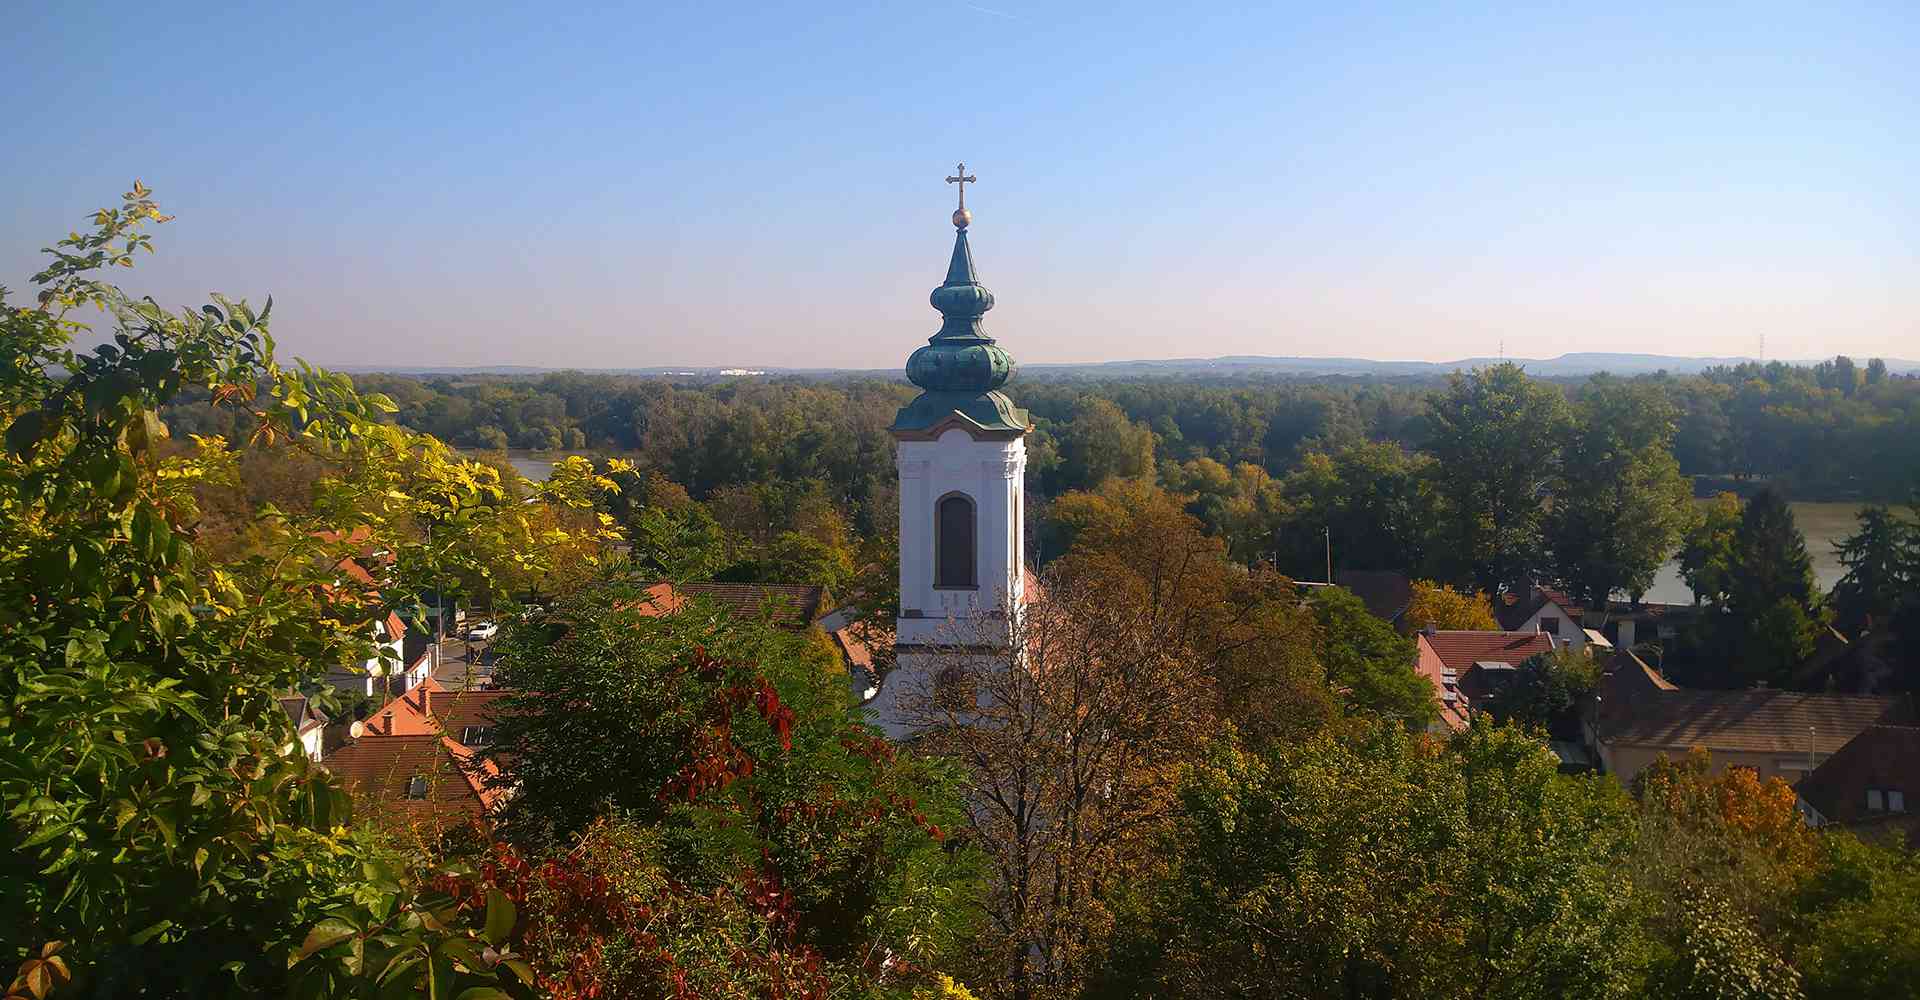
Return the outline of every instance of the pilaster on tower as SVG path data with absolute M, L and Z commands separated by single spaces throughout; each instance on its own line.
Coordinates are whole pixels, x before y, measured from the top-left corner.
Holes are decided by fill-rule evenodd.
M 929 299 L 942 318 L 941 328 L 907 360 L 906 374 L 923 391 L 898 413 L 892 426 L 900 480 L 900 610 L 896 625 L 896 646 L 903 655 L 956 645 L 1005 645 L 1009 612 L 1024 600 L 1024 507 L 1025 434 L 1032 428 L 1028 415 L 999 390 L 1013 374 L 1014 360 L 983 331 L 982 316 L 993 307 L 994 297 L 978 280 L 967 234 L 973 216 L 964 205 L 964 184 L 974 182 L 963 167 L 948 181 L 961 185 L 962 201 L 952 218 L 957 231 L 946 277 Z

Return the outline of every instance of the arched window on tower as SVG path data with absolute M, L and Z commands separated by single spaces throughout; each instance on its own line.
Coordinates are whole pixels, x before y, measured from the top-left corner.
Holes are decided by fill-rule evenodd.
M 943 588 L 974 589 L 978 586 L 976 574 L 976 515 L 974 502 L 966 494 L 954 493 L 941 498 L 936 505 L 935 586 Z

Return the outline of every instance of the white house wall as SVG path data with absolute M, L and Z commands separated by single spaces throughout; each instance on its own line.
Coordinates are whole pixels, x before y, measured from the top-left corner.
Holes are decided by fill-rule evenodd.
M 1541 632 L 1541 618 L 1546 617 L 1558 617 L 1558 629 L 1548 634 L 1555 636 L 1557 643 L 1576 649 L 1582 648 L 1586 640 L 1580 619 L 1571 615 L 1564 609 L 1553 603 L 1548 603 L 1538 610 L 1514 632 Z

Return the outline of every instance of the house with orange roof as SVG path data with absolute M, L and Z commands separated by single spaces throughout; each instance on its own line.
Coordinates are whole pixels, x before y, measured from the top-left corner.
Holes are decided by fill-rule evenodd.
M 482 753 L 491 740 L 499 705 L 506 691 L 449 691 L 431 677 L 395 698 L 355 726 L 356 739 L 331 753 L 324 762 L 372 811 L 401 818 L 411 827 L 425 821 L 436 830 L 454 822 L 487 817 L 503 800 L 504 790 L 494 786 L 501 770 Z
M 361 662 L 329 666 L 324 676 L 325 682 L 340 689 L 367 696 L 373 696 L 389 689 L 387 674 L 391 671 L 398 680 L 392 686 L 406 691 L 431 673 L 433 664 L 431 644 L 427 644 L 409 661 L 406 655 L 408 628 L 398 613 L 390 611 L 372 627 L 372 636 L 377 648 L 375 654 Z M 329 531 L 317 532 L 314 536 L 326 542 L 354 547 L 355 555 L 341 557 L 335 565 L 339 589 L 357 589 L 379 595 L 381 582 L 367 567 L 383 568 L 392 561 L 389 553 L 373 548 L 371 530 L 362 525 L 351 532 Z M 394 663 L 402 665 L 396 671 L 387 665 Z
M 386 736 L 445 735 L 471 749 L 478 750 L 491 742 L 491 732 L 500 702 L 511 693 L 499 689 L 451 691 L 431 677 L 404 693 L 399 695 L 362 721 L 362 738 Z
M 1415 633 L 1417 645 L 1416 670 L 1434 686 L 1440 716 L 1433 729 L 1447 733 L 1465 730 L 1470 722 L 1475 698 L 1485 699 L 1511 678 L 1512 672 L 1531 657 L 1554 650 L 1554 636 L 1541 632 L 1442 630 L 1428 628 Z
M 489 779 L 498 775 L 497 766 L 447 736 L 428 734 L 384 736 L 365 736 L 334 751 L 322 764 L 353 794 L 357 817 L 374 822 L 393 822 L 406 828 L 432 833 L 475 820 L 484 820 L 504 801 L 505 791 L 491 786 Z

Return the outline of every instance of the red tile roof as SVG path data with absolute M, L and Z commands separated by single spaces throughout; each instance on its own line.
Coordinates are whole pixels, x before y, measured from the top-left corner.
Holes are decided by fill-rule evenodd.
M 325 529 L 312 533 L 314 537 L 331 544 L 344 542 L 350 544 L 364 547 L 370 544 L 372 537 L 372 529 L 367 525 L 360 525 L 348 531 L 342 531 L 335 529 Z
M 485 779 L 497 771 L 452 741 L 436 735 L 367 736 L 327 754 L 322 764 L 354 795 L 356 814 L 367 819 L 395 818 L 410 826 L 438 829 L 487 814 L 498 795 L 485 787 Z M 415 778 L 424 779 L 424 796 L 416 798 L 409 794 Z
M 672 614 L 696 599 L 710 602 L 732 616 L 757 617 L 770 610 L 774 625 L 797 630 L 810 627 L 822 612 L 827 596 L 824 588 L 810 585 L 718 583 L 681 583 L 660 582 L 647 588 L 646 596 L 637 606 L 647 613 Z
M 1544 633 L 1520 633 L 1456 630 L 1415 632 L 1418 653 L 1414 669 L 1433 685 L 1441 723 L 1454 731 L 1464 730 L 1469 725 L 1472 690 L 1461 685 L 1478 662 L 1507 663 L 1516 666 L 1534 655 L 1552 650 L 1552 638 Z M 1487 685 L 1482 684 L 1481 695 L 1487 691 Z
M 1477 662 L 1487 661 L 1508 663 L 1517 667 L 1532 656 L 1552 651 L 1552 637 L 1544 633 L 1452 630 L 1438 630 L 1432 633 L 1424 632 L 1415 633 L 1418 640 L 1430 647 L 1445 667 L 1463 673 Z
M 445 735 L 458 741 L 467 726 L 492 726 L 495 721 L 494 714 L 497 704 L 510 693 L 502 690 L 448 691 L 436 680 L 430 677 L 408 692 L 395 698 L 366 720 L 367 732 L 374 736 Z
M 1606 702 L 1621 703 L 1629 702 L 1650 694 L 1665 691 L 1679 691 L 1679 687 L 1668 680 L 1629 649 L 1617 650 L 1607 667 L 1607 674 L 1603 681 L 1602 694 Z

